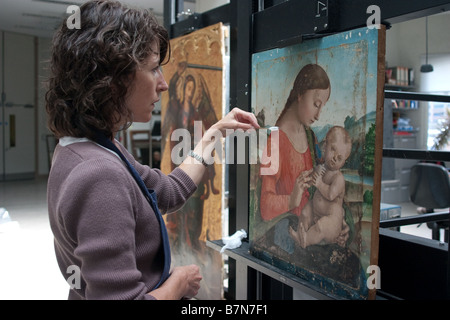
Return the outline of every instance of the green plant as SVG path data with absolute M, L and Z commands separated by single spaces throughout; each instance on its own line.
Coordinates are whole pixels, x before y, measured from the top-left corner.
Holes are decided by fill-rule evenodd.
M 448 144 L 450 135 L 450 111 L 447 107 L 446 111 L 447 113 L 447 119 L 443 124 L 441 128 L 441 130 L 437 137 L 435 138 L 435 142 L 432 148 L 434 150 L 441 150 Z

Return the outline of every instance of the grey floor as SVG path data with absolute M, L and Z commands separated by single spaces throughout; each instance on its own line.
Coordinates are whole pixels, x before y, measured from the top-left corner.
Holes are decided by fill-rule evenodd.
M 0 207 L 4 207 L 8 211 L 11 221 L 0 224 L 0 300 L 63 300 L 67 299 L 69 287 L 60 273 L 53 251 L 53 239 L 48 220 L 46 197 L 46 179 L 29 181 L 0 182 Z
M 53 241 L 48 219 L 46 197 L 46 179 L 9 182 L 0 182 L 0 207 L 6 208 L 12 221 L 5 223 L 0 223 L 0 300 L 66 300 L 69 287 L 61 275 L 54 256 Z M 402 232 L 427 238 L 431 238 L 431 231 L 426 224 L 401 227 Z M 401 203 L 402 211 L 402 216 L 415 215 L 417 207 L 410 203 Z

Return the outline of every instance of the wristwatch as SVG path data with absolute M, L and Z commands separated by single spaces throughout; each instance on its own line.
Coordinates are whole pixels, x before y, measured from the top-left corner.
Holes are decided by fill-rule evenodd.
M 206 167 L 210 166 L 204 161 L 203 157 L 194 152 L 195 151 L 190 150 L 188 154 L 188 156 L 192 157 L 201 163 Z

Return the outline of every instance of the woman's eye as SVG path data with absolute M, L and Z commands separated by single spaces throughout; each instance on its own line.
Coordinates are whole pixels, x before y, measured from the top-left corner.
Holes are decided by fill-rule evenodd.
M 159 65 L 156 67 L 152 68 L 148 68 L 148 69 L 151 73 L 156 75 L 160 70 L 160 66 Z

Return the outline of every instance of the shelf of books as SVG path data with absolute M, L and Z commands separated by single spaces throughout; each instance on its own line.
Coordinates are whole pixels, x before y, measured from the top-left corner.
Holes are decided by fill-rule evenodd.
M 412 88 L 414 85 L 414 69 L 406 67 L 401 66 L 392 67 L 386 68 L 386 85 L 396 87 Z
M 419 107 L 419 101 L 413 100 L 392 100 L 392 104 L 393 110 L 400 109 L 418 109 Z
M 419 101 L 411 100 L 392 100 L 393 124 L 393 130 L 394 136 L 411 136 L 418 132 L 418 128 L 417 123 L 413 120 L 418 116 L 411 113 L 419 109 Z

